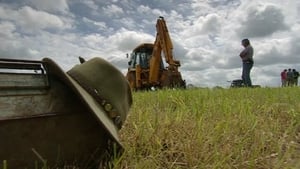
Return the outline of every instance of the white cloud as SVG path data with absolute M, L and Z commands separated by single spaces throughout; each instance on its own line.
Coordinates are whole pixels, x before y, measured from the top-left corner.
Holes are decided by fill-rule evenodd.
M 105 14 L 106 14 L 110 17 L 120 17 L 124 12 L 122 8 L 114 4 L 112 4 L 105 7 L 102 7 L 102 10 L 103 8 Z
M 193 22 L 190 28 L 189 27 L 186 31 L 190 36 L 192 35 L 196 36 L 202 34 L 206 35 L 212 33 L 218 33 L 221 27 L 221 24 L 219 20 L 219 16 L 217 14 L 213 13 L 214 14 L 209 14 L 205 16 L 201 16 L 194 21 Z
M 69 8 L 68 5 L 67 0 L 35 0 L 29 0 L 30 4 L 35 7 L 39 10 L 41 10 L 49 12 L 60 12 L 64 13 L 68 12 Z
M 155 38 L 153 36 L 140 32 L 130 31 L 125 29 L 121 29 L 119 32 L 114 35 L 113 35 L 108 38 L 108 42 L 113 42 L 113 43 L 116 47 L 118 50 L 123 51 L 133 50 L 136 46 L 142 43 L 154 43 Z
M 137 8 L 137 12 L 139 12 L 141 14 L 146 14 L 151 12 L 153 10 L 148 6 L 141 5 Z
M 285 18 L 282 12 L 282 11 L 278 5 L 270 4 L 266 4 L 264 5 L 259 5 L 251 6 L 247 11 L 245 18 L 242 22 L 241 28 L 238 31 L 240 32 L 240 36 L 243 37 L 262 37 L 266 36 L 271 35 L 275 32 L 289 29 L 285 23 Z
M 226 81 L 240 78 L 241 70 L 241 63 L 238 53 L 243 49 L 239 41 L 246 36 L 250 39 L 255 51 L 255 63 L 252 73 L 253 84 L 276 86 L 280 83 L 279 74 L 282 69 L 290 67 L 300 69 L 299 59 L 300 47 L 300 21 L 299 17 L 300 1 L 296 0 L 283 1 L 277 0 L 267 0 L 263 1 L 255 0 L 216 0 L 212 1 L 182 0 L 175 3 L 170 1 L 140 1 L 136 0 L 128 1 L 113 1 L 91 0 L 83 1 L 75 0 L 69 1 L 65 0 L 53 1 L 24 0 L 26 1 L 13 3 L 3 1 L 0 6 L 0 47 L 1 57 L 39 59 L 46 56 L 56 60 L 65 70 L 78 63 L 78 55 L 87 58 L 101 56 L 115 64 L 118 68 L 125 72 L 127 64 L 126 53 L 130 53 L 138 44 L 146 42 L 154 43 L 156 32 L 155 26 L 156 20 L 159 16 L 164 16 L 174 46 L 173 53 L 176 59 L 180 61 L 182 65 L 179 69 L 187 83 L 200 86 L 231 85 Z
M 219 16 L 216 14 L 211 14 L 207 15 L 204 19 L 202 29 L 201 28 L 202 33 L 218 33 L 221 27 L 221 23 L 219 21 Z
M 42 11 L 38 11 L 28 6 L 24 6 L 17 10 L 7 9 L 2 8 L 4 7 L 0 7 L 0 17 L 1 19 L 13 22 L 16 25 L 23 31 L 27 33 L 35 33 L 41 30 L 46 29 L 63 29 L 69 26 L 65 24 L 62 20 L 62 19 L 55 15 Z
M 0 37 L 10 39 L 13 37 L 13 33 L 16 29 L 15 25 L 10 22 L 5 22 L 7 21 L 3 22 L 0 24 L 0 28 L 1 32 L 0 31 L 1 36 Z
M 99 31 L 100 30 L 108 29 L 106 23 L 104 22 L 100 22 L 94 21 L 85 17 L 83 17 L 83 22 L 85 22 L 85 24 L 92 24 L 98 27 Z
M 94 10 L 98 10 L 99 7 L 97 6 L 93 0 L 86 0 L 82 1 L 83 4 Z
M 61 19 L 58 17 L 54 15 L 41 11 L 37 11 L 31 8 L 31 7 L 26 6 L 24 7 L 23 7 L 18 11 L 19 19 L 21 26 L 24 26 L 25 29 L 35 31 L 39 29 L 52 28 L 62 28 L 64 25 Z

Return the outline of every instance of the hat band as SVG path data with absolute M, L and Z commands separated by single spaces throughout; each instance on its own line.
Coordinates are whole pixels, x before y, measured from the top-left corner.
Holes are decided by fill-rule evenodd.
M 122 121 L 120 116 L 117 112 L 116 110 L 111 103 L 106 100 L 107 99 L 102 98 L 98 90 L 97 89 L 92 87 L 86 83 L 87 81 L 84 77 L 71 70 L 67 72 L 69 76 L 70 76 L 85 90 L 95 99 L 97 103 L 99 103 L 108 116 L 110 117 L 116 126 L 120 129 L 122 125 Z

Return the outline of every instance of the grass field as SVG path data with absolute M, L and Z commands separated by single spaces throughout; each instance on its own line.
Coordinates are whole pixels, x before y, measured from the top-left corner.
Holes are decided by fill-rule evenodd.
M 121 131 L 121 138 L 126 150 L 122 158 L 115 162 L 115 168 L 130 169 L 212 169 L 212 168 L 219 169 L 246 169 L 250 168 L 257 169 L 296 169 L 300 168 L 300 88 L 296 87 L 292 88 L 250 88 L 228 89 L 199 89 L 177 90 L 163 90 L 152 92 L 138 92 L 133 94 L 134 98 L 134 103 L 125 125 Z
M 133 92 L 134 103 L 129 115 L 120 133 L 121 141 L 125 148 L 125 153 L 121 158 L 114 161 L 114 169 L 300 169 L 300 87 L 288 87 L 286 88 L 242 88 L 220 89 L 198 89 L 176 90 L 162 90 L 147 92 Z M 5 160 L 0 168 L 9 169 Z M 67 169 L 77 169 L 75 166 Z

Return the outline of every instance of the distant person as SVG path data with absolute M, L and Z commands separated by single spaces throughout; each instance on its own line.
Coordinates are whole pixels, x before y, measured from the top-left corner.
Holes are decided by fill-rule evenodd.
M 288 86 L 292 86 L 293 84 L 294 76 L 293 78 L 293 73 L 291 68 L 289 68 L 287 72 L 287 84 Z
M 299 72 L 295 70 L 297 69 L 294 69 L 292 70 L 293 74 L 293 85 L 297 86 L 298 84 Z
M 252 68 L 254 63 L 253 56 L 254 50 L 250 43 L 251 42 L 247 39 L 243 39 L 241 43 L 244 48 L 244 50 L 240 53 L 240 57 L 242 60 L 243 65 L 242 68 L 242 79 L 246 87 L 251 87 L 252 85 L 251 79 L 250 76 L 250 72 Z
M 284 69 L 281 73 L 281 81 L 282 85 L 280 86 L 285 87 L 287 83 L 287 69 Z

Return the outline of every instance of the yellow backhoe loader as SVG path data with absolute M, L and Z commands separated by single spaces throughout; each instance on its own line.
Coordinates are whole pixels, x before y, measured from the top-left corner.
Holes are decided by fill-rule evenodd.
M 173 54 L 173 45 L 167 28 L 166 23 L 163 17 L 159 17 L 157 20 L 156 27 L 157 32 L 156 37 L 154 44 L 150 43 L 144 43 L 139 45 L 134 49 L 130 55 L 130 59 L 128 63 L 129 67 L 127 72 L 126 77 L 129 82 L 131 87 L 133 91 L 142 90 L 147 90 L 153 88 L 186 88 L 185 80 L 183 80 L 181 74 L 178 70 L 178 67 L 180 67 L 180 61 L 174 59 Z M 166 67 L 164 66 L 163 57 L 168 65 Z

